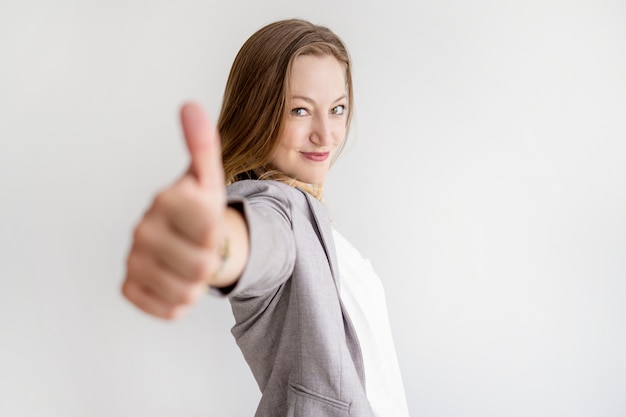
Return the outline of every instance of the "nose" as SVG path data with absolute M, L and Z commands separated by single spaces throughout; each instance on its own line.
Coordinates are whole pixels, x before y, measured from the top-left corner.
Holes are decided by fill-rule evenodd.
M 314 117 L 311 135 L 310 138 L 311 142 L 318 146 L 328 146 L 333 145 L 335 141 L 333 133 L 332 124 L 329 115 L 323 114 L 319 114 Z

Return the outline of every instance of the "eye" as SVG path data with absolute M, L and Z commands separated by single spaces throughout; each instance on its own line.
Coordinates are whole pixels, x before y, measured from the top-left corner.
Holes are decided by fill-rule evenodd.
M 341 115 L 345 114 L 346 108 L 346 106 L 344 105 L 337 105 L 331 109 L 331 114 L 336 115 Z
M 308 115 L 309 113 L 307 109 L 300 107 L 299 108 L 295 108 L 290 111 L 290 113 L 291 115 L 300 117 Z

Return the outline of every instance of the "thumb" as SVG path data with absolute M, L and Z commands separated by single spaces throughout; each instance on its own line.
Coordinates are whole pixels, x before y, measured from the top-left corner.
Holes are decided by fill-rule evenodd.
M 181 122 L 186 143 L 190 157 L 190 171 L 202 185 L 210 183 L 223 181 L 223 175 L 221 157 L 218 134 L 207 118 L 202 108 L 199 104 L 190 102 L 183 105 L 181 109 Z

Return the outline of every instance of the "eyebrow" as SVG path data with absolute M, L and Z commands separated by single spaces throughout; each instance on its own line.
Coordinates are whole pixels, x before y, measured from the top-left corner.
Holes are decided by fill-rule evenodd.
M 298 99 L 305 101 L 309 103 L 314 104 L 314 100 L 308 97 L 296 95 L 291 97 L 291 100 Z M 342 100 L 347 99 L 347 95 L 344 94 L 332 102 L 334 103 L 338 102 Z

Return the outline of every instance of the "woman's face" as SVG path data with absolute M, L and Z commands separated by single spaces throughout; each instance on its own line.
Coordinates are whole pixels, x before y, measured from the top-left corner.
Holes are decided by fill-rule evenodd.
M 323 183 L 338 147 L 345 138 L 348 99 L 346 89 L 345 66 L 330 55 L 319 56 L 303 55 L 296 58 L 293 63 L 291 76 L 289 81 L 290 89 L 287 99 L 287 114 L 284 119 L 277 147 L 270 162 L 280 171 L 304 183 L 315 184 Z

